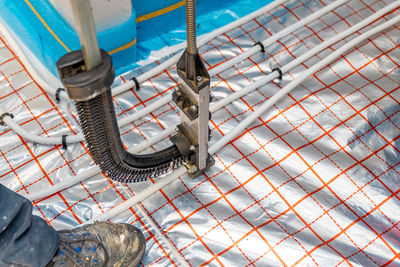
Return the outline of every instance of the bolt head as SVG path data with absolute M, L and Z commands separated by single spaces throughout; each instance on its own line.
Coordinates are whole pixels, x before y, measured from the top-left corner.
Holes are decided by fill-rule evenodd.
M 196 105 L 192 105 L 190 108 L 193 112 L 197 112 L 198 110 L 197 106 Z
M 202 77 L 201 76 L 197 76 L 197 81 L 200 82 L 202 81 Z

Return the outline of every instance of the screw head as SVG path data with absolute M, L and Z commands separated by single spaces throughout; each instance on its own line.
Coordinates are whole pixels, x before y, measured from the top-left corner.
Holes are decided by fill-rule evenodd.
M 191 107 L 190 105 L 190 109 L 194 112 L 196 113 L 198 110 L 197 106 L 196 105 L 192 105 Z
M 202 77 L 201 76 L 197 76 L 197 81 L 200 82 L 202 81 Z

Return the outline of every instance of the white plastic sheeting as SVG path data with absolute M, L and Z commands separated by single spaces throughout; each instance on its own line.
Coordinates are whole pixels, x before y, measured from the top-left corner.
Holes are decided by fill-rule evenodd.
M 388 29 L 356 47 L 297 87 L 236 139 L 216 154 L 216 165 L 198 179 L 181 178 L 139 203 L 140 208 L 133 208 L 111 220 L 136 224 L 145 234 L 149 245 L 142 265 L 199 264 L 236 266 L 253 265 L 358 265 L 362 266 L 399 265 L 400 179 L 399 170 L 400 102 L 400 48 L 399 24 Z M 214 99 L 221 99 L 265 76 L 274 68 L 284 66 L 325 40 L 357 23 L 393 1 L 353 0 L 268 47 L 265 53 L 259 53 L 214 77 L 212 83 Z M 65 151 L 59 146 L 41 146 L 27 142 L 3 126 L 0 130 L 0 182 L 22 194 L 32 193 L 62 181 L 63 177 L 75 175 L 93 167 L 83 143 L 71 145 Z M 31 78 L 2 37 L 0 44 L 0 103 L 3 109 L 14 114 L 17 123 L 36 134 L 54 136 L 80 132 L 72 104 L 56 105 L 53 96 L 47 96 Z M 36 213 L 57 228 L 72 227 L 92 219 L 148 187 L 153 181 L 133 185 L 117 184 L 100 174 L 66 190 L 34 203 Z M 253 46 L 255 42 L 262 40 L 334 1 L 292 1 L 207 43 L 199 50 L 209 69 Z M 213 144 L 252 113 L 266 100 L 306 70 L 356 36 L 399 14 L 398 10 L 317 55 L 283 76 L 282 82 L 277 79 L 215 113 L 211 122 Z M 115 97 L 117 112 L 122 118 L 154 102 L 176 86 L 177 74 L 172 68 L 142 84 L 140 91 L 130 91 Z M 122 129 L 122 137 L 128 148 L 179 122 L 178 111 L 171 102 L 163 108 Z M 127 75 L 131 77 L 155 66 L 146 66 Z M 166 140 L 148 151 L 168 145 Z

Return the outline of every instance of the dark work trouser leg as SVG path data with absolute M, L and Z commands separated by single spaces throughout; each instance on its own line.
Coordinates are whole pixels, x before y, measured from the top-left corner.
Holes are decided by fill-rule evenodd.
M 0 267 L 16 265 L 40 267 L 46 265 L 51 259 L 57 250 L 59 241 L 59 234 L 41 218 L 32 215 L 32 205 L 28 200 L 0 184 Z

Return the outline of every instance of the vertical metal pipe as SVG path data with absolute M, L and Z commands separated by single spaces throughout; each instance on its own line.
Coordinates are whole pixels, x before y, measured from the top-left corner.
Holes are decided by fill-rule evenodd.
M 89 0 L 71 0 L 71 3 L 75 19 L 77 32 L 81 43 L 84 60 L 87 70 L 92 69 L 101 64 L 102 60 L 100 50 L 98 43 L 92 10 L 90 5 Z
M 196 1 L 194 0 L 186 0 L 186 13 L 187 33 L 187 50 L 190 54 L 195 55 L 197 54 L 196 33 Z

